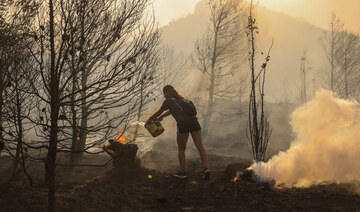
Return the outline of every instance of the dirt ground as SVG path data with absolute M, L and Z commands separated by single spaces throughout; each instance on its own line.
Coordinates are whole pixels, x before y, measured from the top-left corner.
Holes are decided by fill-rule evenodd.
M 57 178 L 56 205 L 57 211 L 360 211 L 360 196 L 351 190 L 354 185 L 336 184 L 317 186 L 305 189 L 291 188 L 280 188 L 265 184 L 260 184 L 241 178 L 236 183 L 232 182 L 236 170 L 243 170 L 250 165 L 250 161 L 239 158 L 221 156 L 210 154 L 208 159 L 211 166 L 211 178 L 205 181 L 200 178 L 201 164 L 198 159 L 187 160 L 188 174 L 188 179 L 177 179 L 171 176 L 172 171 L 177 169 L 176 161 L 168 160 L 167 155 L 151 152 L 143 158 L 143 165 L 150 165 L 149 161 L 164 164 L 157 170 L 140 167 L 126 167 L 116 170 L 112 168 L 112 164 L 104 167 L 96 167 L 90 166 L 76 167 L 58 166 L 57 171 Z M 19 176 L 18 180 L 13 180 L 8 185 L 8 178 L 11 174 L 11 164 L 7 158 L 0 157 L 0 211 L 47 211 L 47 185 L 43 183 L 43 168 L 41 163 L 32 163 L 29 170 L 34 180 L 34 187 L 30 187 L 24 176 Z M 105 164 L 109 157 L 105 155 L 88 155 L 83 159 L 82 164 Z

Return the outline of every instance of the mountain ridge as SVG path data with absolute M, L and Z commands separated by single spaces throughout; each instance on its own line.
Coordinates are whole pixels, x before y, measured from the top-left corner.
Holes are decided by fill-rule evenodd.
M 319 39 L 326 30 L 320 28 L 305 21 L 301 21 L 284 13 L 275 12 L 259 5 L 256 10 L 257 21 L 260 33 L 257 38 L 257 49 L 266 53 L 273 38 L 274 40 L 274 46 L 270 53 L 271 59 L 268 65 L 268 70 L 266 88 L 267 98 L 273 100 L 280 99 L 286 96 L 291 96 L 295 99 L 299 92 L 300 81 L 299 79 L 300 73 L 300 59 L 307 51 L 308 62 L 307 66 L 312 68 L 309 72 L 308 90 L 311 91 L 319 89 L 321 82 L 320 72 L 326 61 Z M 200 1 L 195 8 L 194 13 L 190 14 L 185 17 L 175 20 L 162 28 L 163 42 L 177 51 L 190 55 L 194 48 L 196 40 L 202 37 L 205 33 L 209 20 L 208 16 L 209 12 L 205 1 Z M 262 62 L 262 58 L 258 55 L 258 62 Z M 243 69 L 247 69 L 246 63 Z M 314 87 L 313 82 L 315 82 L 315 89 Z

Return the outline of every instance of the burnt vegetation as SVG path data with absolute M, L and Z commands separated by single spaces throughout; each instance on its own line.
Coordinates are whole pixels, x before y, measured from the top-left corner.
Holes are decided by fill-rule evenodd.
M 360 203 L 360 198 L 352 184 L 314 186 L 308 189 L 287 188 L 271 183 L 260 182 L 254 172 L 247 170 L 252 162 L 266 161 L 272 155 L 287 148 L 276 146 L 269 151 L 273 141 L 282 136 L 284 140 L 291 140 L 291 132 L 288 117 L 294 107 L 306 102 L 306 77 L 302 77 L 301 102 L 284 101 L 273 103 L 266 101 L 266 77 L 271 65 L 270 54 L 274 43 L 265 41 L 271 45 L 265 52 L 257 46 L 257 36 L 261 34 L 253 3 L 240 0 L 209 0 L 206 5 L 209 11 L 208 26 L 202 37 L 195 42 L 191 55 L 185 55 L 162 43 L 162 33 L 152 12 L 150 0 L 0 0 L 0 211 L 187 211 L 237 211 L 301 211 L 309 209 L 322 210 L 357 210 Z M 211 174 L 210 180 L 204 182 L 198 174 L 201 166 L 196 157 L 189 162 L 189 179 L 181 181 L 173 178 L 169 172 L 174 170 L 176 152 L 166 135 L 150 145 L 151 151 L 139 158 L 140 147 L 137 142 L 150 143 L 150 136 L 144 133 L 139 123 L 147 118 L 155 103 L 157 108 L 161 99 L 163 86 L 168 84 L 181 88 L 186 97 L 190 97 L 197 107 L 198 117 L 202 124 L 204 144 L 208 151 Z M 358 85 L 360 65 L 360 40 L 358 35 L 347 31 L 337 16 L 332 15 L 330 29 L 323 34 L 321 41 L 328 63 L 321 74 L 324 86 L 343 98 L 360 100 Z M 272 134 L 271 120 L 287 123 L 283 132 Z M 196 69 L 197 77 L 191 87 L 188 78 Z M 109 149 L 106 142 L 115 138 L 115 146 Z M 221 130 L 235 128 L 236 133 L 229 133 Z M 282 110 L 274 116 L 270 111 Z

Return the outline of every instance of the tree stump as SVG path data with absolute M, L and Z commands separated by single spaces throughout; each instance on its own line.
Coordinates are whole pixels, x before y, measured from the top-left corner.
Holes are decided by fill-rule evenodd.
M 140 166 L 140 159 L 136 157 L 137 152 L 139 147 L 135 144 L 122 144 L 117 142 L 113 142 L 109 147 L 105 147 L 104 149 L 113 159 L 113 164 L 116 170 L 117 169 L 132 168 Z

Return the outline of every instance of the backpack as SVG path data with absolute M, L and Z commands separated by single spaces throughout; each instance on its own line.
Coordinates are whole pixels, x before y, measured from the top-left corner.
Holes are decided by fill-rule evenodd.
M 184 99 L 177 99 L 178 104 L 182 107 L 184 113 L 189 116 L 192 117 L 196 116 L 197 114 L 196 108 L 193 103 L 192 101 Z

